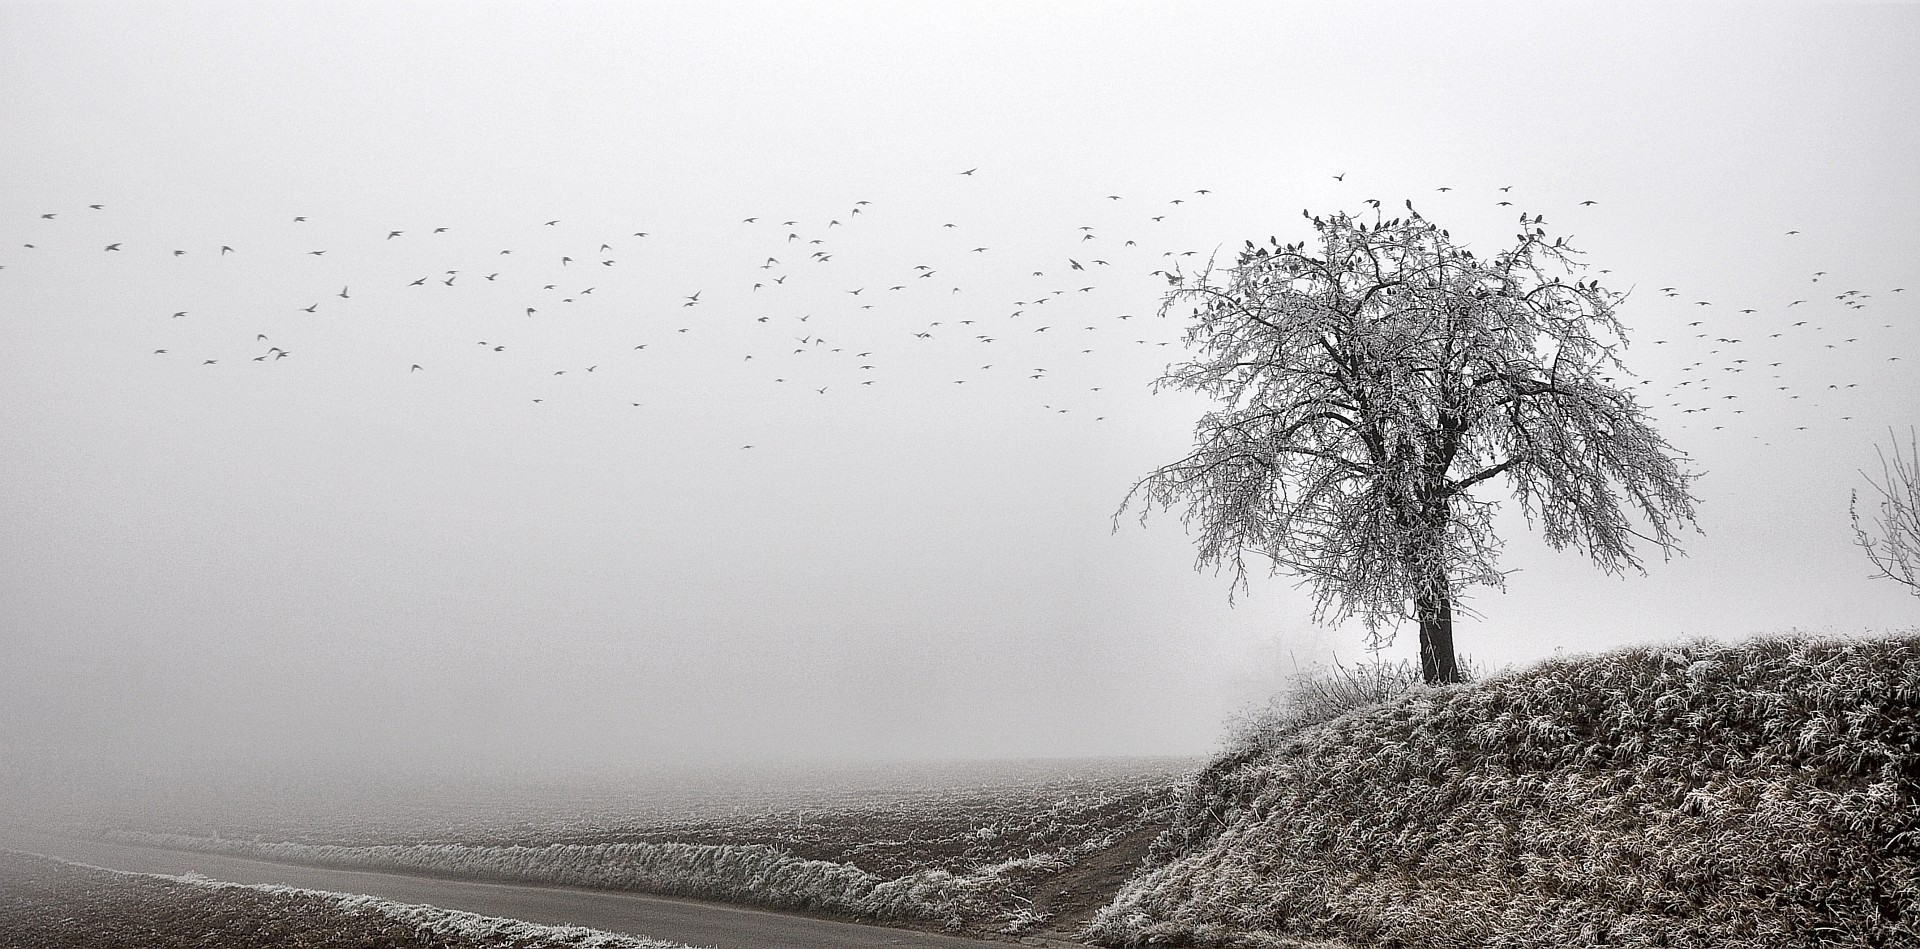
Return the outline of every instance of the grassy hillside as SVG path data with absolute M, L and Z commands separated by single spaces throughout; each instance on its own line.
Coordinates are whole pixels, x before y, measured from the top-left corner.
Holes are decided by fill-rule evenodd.
M 1920 946 L 1920 635 L 1868 639 L 1771 638 L 1736 644 L 1692 643 L 1562 659 L 1463 686 L 1417 690 L 1323 723 L 1257 729 L 1203 771 L 1181 796 L 1172 828 L 1157 841 L 1146 866 L 1095 919 L 1090 933 L 1106 945 L 1285 946 L 1297 940 L 1334 939 L 1375 946 Z

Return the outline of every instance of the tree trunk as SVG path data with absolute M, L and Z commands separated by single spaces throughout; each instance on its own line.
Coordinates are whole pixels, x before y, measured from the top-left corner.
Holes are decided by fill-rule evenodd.
M 1419 624 L 1419 642 L 1423 679 L 1428 684 L 1456 683 L 1463 681 L 1455 657 L 1453 638 L 1451 600 L 1450 595 L 1442 594 L 1437 597 L 1420 597 L 1415 600 L 1416 617 Z

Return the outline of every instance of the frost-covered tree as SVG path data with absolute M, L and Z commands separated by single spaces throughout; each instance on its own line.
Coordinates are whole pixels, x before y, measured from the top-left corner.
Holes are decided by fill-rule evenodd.
M 1875 576 L 1891 579 L 1906 585 L 1914 595 L 1920 596 L 1920 442 L 1910 430 L 1905 456 L 1896 436 L 1890 431 L 1891 451 L 1875 446 L 1882 465 L 1882 481 L 1862 474 L 1879 495 L 1879 515 L 1873 525 L 1876 534 L 1870 534 L 1863 525 L 1858 506 L 1858 490 L 1852 493 L 1850 512 L 1857 543 L 1880 572 Z
M 1345 213 L 1313 220 L 1313 244 L 1247 243 L 1235 266 L 1194 276 L 1172 275 L 1161 315 L 1191 304 L 1194 322 L 1185 337 L 1192 359 L 1169 367 L 1155 387 L 1193 390 L 1220 403 L 1197 422 L 1192 453 L 1140 479 L 1119 508 L 1141 503 L 1141 516 L 1184 503 L 1183 521 L 1197 534 L 1199 568 L 1232 566 L 1234 589 L 1245 589 L 1249 553 L 1311 586 L 1318 620 L 1360 617 L 1376 643 L 1385 643 L 1405 618 L 1418 621 L 1422 673 L 1427 682 L 1459 681 L 1451 624 L 1464 587 L 1504 587 L 1491 503 L 1473 494 L 1503 478 L 1530 524 L 1556 549 L 1576 548 L 1609 574 L 1642 569 L 1632 542 L 1647 540 L 1669 557 L 1678 551 L 1675 531 L 1695 519 L 1690 474 L 1631 393 L 1618 355 L 1626 334 L 1614 312 L 1624 296 L 1575 275 L 1583 266 L 1565 238 L 1548 239 L 1540 217 L 1525 217 L 1515 245 L 1489 258 L 1476 257 L 1408 205 L 1408 217 L 1364 223 Z

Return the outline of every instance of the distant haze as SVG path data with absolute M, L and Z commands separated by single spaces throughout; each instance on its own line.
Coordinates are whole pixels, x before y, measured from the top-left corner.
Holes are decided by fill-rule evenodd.
M 1300 212 L 1416 207 L 1479 250 L 1501 248 L 1521 210 L 1541 213 L 1622 290 L 1645 400 L 1698 470 L 1703 534 L 1685 539 L 1688 557 L 1618 580 L 1544 545 L 1508 512 L 1509 592 L 1476 591 L 1459 647 L 1487 668 L 1659 638 L 1912 627 L 1920 602 L 1870 573 L 1847 524 L 1848 495 L 1889 430 L 1920 421 L 1920 12 L 1911 7 L 1145 6 L 948 7 L 13 4 L 0 8 L 0 538 L 0 789 L 153 784 L 227 774 L 520 775 L 735 762 L 1207 754 L 1235 711 L 1269 696 L 1298 664 L 1365 658 L 1359 629 L 1314 624 L 1307 593 L 1276 577 L 1228 606 L 1226 577 L 1197 573 L 1176 516 L 1110 521 L 1133 480 L 1184 452 L 1204 402 L 1148 388 L 1179 351 L 1179 317 L 1158 318 L 1162 267 L 1228 263 L 1243 240 L 1307 238 Z

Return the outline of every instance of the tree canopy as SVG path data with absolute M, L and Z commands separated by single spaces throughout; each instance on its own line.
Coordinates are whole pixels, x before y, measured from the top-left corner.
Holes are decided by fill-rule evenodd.
M 1409 616 L 1420 622 L 1423 669 L 1428 681 L 1455 681 L 1450 616 L 1464 588 L 1504 586 L 1491 502 L 1473 492 L 1500 479 L 1550 546 L 1577 549 L 1610 574 L 1643 569 L 1633 543 L 1643 539 L 1669 556 L 1678 551 L 1676 531 L 1695 519 L 1690 474 L 1636 399 L 1620 355 L 1627 333 L 1615 313 L 1625 297 L 1578 275 L 1585 267 L 1565 238 L 1548 238 L 1542 218 L 1524 216 L 1513 247 L 1479 258 L 1410 208 L 1407 217 L 1363 222 L 1345 213 L 1311 218 L 1317 238 L 1309 244 L 1247 243 L 1233 266 L 1190 276 L 1174 274 L 1161 314 L 1190 305 L 1189 360 L 1170 366 L 1155 387 L 1192 390 L 1219 403 L 1196 423 L 1194 450 L 1138 481 L 1120 507 L 1142 504 L 1141 515 L 1183 504 L 1183 520 L 1197 535 L 1198 567 L 1231 567 L 1234 589 L 1245 589 L 1249 552 L 1311 586 L 1320 620 L 1359 616 L 1382 642 Z

